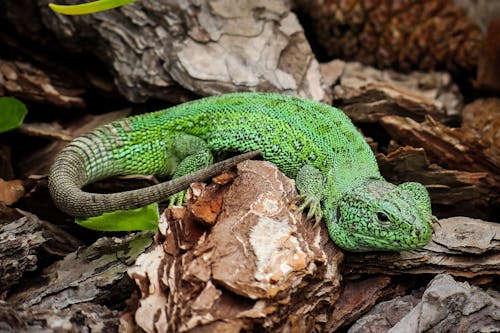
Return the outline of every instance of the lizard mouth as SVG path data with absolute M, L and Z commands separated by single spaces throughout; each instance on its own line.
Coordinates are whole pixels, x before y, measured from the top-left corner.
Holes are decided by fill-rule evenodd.
M 413 250 L 422 247 L 428 243 L 420 240 L 412 243 L 404 243 L 396 242 L 384 239 L 385 238 L 367 236 L 362 234 L 356 234 L 358 233 L 352 235 L 356 238 L 356 247 L 355 252 L 368 251 L 398 251 Z

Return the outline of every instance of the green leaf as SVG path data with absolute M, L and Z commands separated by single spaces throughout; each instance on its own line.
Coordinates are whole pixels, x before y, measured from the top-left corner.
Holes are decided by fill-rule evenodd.
M 101 231 L 125 231 L 148 230 L 156 230 L 158 226 L 159 215 L 157 202 L 147 206 L 131 210 L 120 210 L 106 213 L 100 216 L 85 218 L 77 218 L 76 223 L 86 228 Z
M 22 124 L 24 118 L 28 111 L 26 107 L 22 102 L 15 98 L 11 97 L 0 97 L 0 133 L 16 128 Z
M 51 3 L 47 4 L 53 11 L 61 14 L 70 15 L 81 15 L 95 13 L 119 7 L 132 2 L 134 2 L 137 0 L 99 0 L 94 2 L 85 3 L 77 5 L 58 5 Z

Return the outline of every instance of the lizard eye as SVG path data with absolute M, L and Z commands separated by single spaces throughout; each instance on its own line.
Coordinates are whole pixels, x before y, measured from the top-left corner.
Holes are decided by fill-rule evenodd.
M 378 212 L 377 215 L 378 220 L 383 223 L 389 222 L 390 220 L 388 216 L 384 213 L 382 212 Z

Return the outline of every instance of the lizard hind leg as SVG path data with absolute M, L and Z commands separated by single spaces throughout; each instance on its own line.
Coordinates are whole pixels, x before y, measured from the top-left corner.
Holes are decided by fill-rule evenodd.
M 172 178 L 174 179 L 194 172 L 209 166 L 213 164 L 214 161 L 213 156 L 206 143 L 203 139 L 192 135 L 184 134 L 180 134 L 172 137 L 171 151 L 170 152 L 178 163 L 175 168 Z M 184 190 L 169 197 L 169 207 L 176 205 L 181 205 L 184 203 L 187 190 Z
M 296 185 L 299 192 L 299 199 L 303 200 L 302 204 L 297 210 L 302 211 L 307 208 L 308 208 L 307 218 L 314 218 L 316 227 L 322 218 L 321 200 L 323 196 L 324 186 L 324 177 L 318 169 L 310 165 L 304 165 L 299 171 L 296 178 Z

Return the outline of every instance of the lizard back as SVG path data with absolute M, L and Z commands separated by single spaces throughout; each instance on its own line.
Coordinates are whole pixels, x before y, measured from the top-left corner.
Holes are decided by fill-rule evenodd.
M 112 172 L 162 174 L 161 166 L 155 164 L 145 165 L 145 159 L 154 161 L 162 158 L 159 153 L 168 142 L 169 138 L 177 133 L 185 133 L 199 137 L 206 141 L 212 152 L 216 154 L 227 152 L 245 152 L 260 149 L 264 158 L 274 163 L 289 177 L 294 177 L 301 166 L 308 163 L 325 173 L 332 169 L 350 184 L 358 178 L 380 177 L 374 155 L 362 136 L 343 112 L 331 106 L 291 96 L 265 93 L 234 93 L 206 98 L 186 103 L 164 110 L 128 118 L 114 122 L 109 127 L 109 131 L 114 133 L 114 145 L 110 151 L 120 166 Z M 143 151 L 139 155 L 133 151 Z

